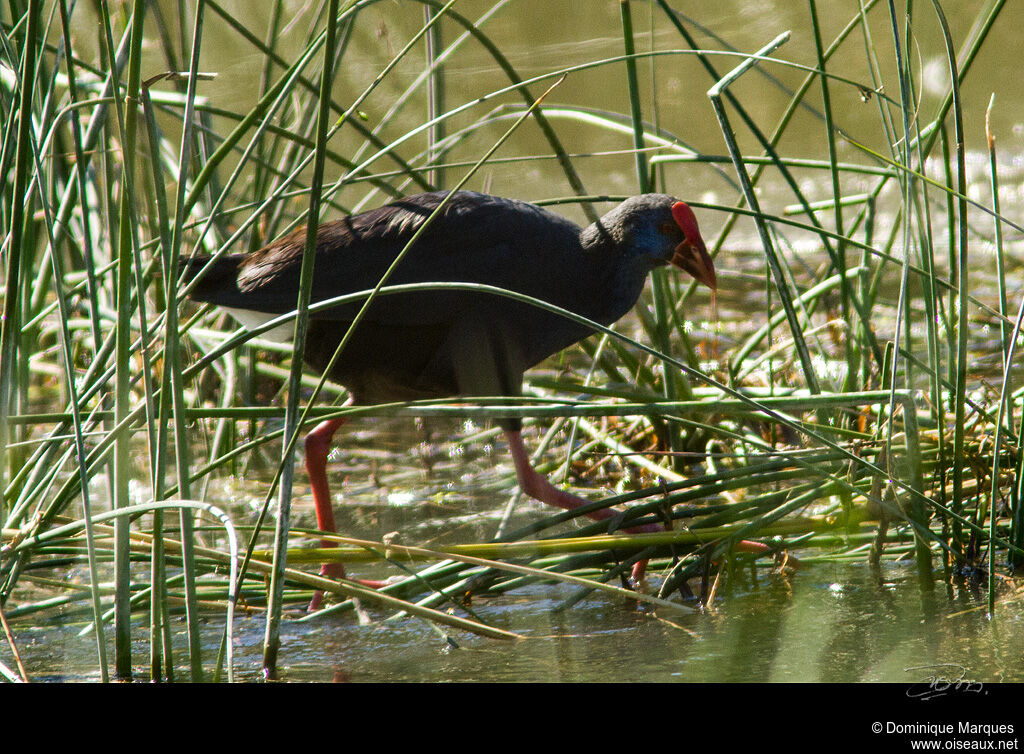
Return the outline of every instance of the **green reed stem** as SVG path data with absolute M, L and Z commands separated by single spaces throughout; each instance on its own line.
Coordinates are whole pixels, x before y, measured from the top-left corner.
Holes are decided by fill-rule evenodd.
M 822 74 L 821 79 L 822 104 L 830 167 L 835 228 L 840 233 L 844 233 L 842 192 L 840 183 L 836 142 L 836 128 L 833 118 L 829 80 L 825 75 L 826 67 L 825 53 L 818 16 L 816 0 L 808 0 L 818 66 Z M 847 371 L 844 384 L 851 389 L 854 385 L 852 381 L 855 377 L 857 356 L 854 347 L 856 340 L 851 337 L 846 337 L 845 344 Z M 853 292 L 850 286 L 844 284 L 840 286 L 841 317 L 852 334 L 854 325 L 850 310 L 849 294 Z M 836 243 L 835 258 L 838 274 L 842 283 L 847 270 L 845 238 Z
M 123 158 L 120 182 L 123 191 L 118 216 L 118 262 L 116 276 L 117 325 L 115 363 L 116 390 L 115 395 L 115 422 L 124 422 L 131 411 L 131 338 L 133 258 L 136 225 L 134 219 L 137 108 L 134 104 L 138 101 L 145 2 L 136 0 L 131 17 L 131 40 L 129 50 L 127 100 L 130 105 L 124 112 L 119 96 L 115 98 L 115 107 L 123 148 Z M 130 595 L 131 588 L 129 522 L 119 517 L 115 523 L 115 672 L 119 679 L 128 679 L 132 677 Z M 130 461 L 130 434 L 121 432 L 115 444 L 114 461 L 114 508 L 118 509 L 129 506 Z M 115 72 L 111 21 L 106 0 L 101 0 L 101 35 L 115 90 L 120 92 L 120 85 Z
M 813 394 L 821 391 L 807 345 L 796 312 L 785 275 L 750 179 L 743 162 L 735 136 L 721 100 L 722 94 L 730 84 L 756 64 L 758 57 L 766 56 L 788 41 L 790 35 L 786 31 L 723 77 L 708 92 L 743 190 L 743 194 L 748 206 L 754 213 L 759 234 L 770 269 L 775 279 L 777 291 L 784 309 L 807 385 Z
M 287 566 L 287 551 L 290 520 L 292 481 L 294 470 L 294 447 L 299 428 L 299 407 L 302 400 L 299 389 L 308 324 L 308 312 L 313 284 L 314 264 L 317 258 L 318 234 L 325 161 L 325 152 L 330 116 L 330 96 L 333 79 L 332 59 L 338 28 L 339 0 L 329 0 L 326 37 L 319 96 L 320 105 L 317 122 L 317 143 L 315 152 L 309 204 L 309 217 L 302 260 L 290 375 L 286 408 L 283 456 L 279 473 L 280 481 L 273 561 L 264 645 L 263 670 L 269 679 L 277 676 L 277 658 L 280 646 L 280 625 L 283 607 L 284 573 Z
M 629 0 L 620 0 L 619 4 L 625 59 L 625 67 L 630 107 L 635 168 L 639 193 L 646 194 L 653 190 L 645 147 L 643 114 L 638 81 L 636 51 L 631 10 Z M 653 327 L 649 329 L 658 350 L 669 353 L 669 328 L 673 318 L 672 313 L 673 308 L 667 279 L 663 271 L 656 271 L 652 276 L 653 311 L 654 316 Z M 665 372 L 662 390 L 665 396 L 670 399 L 677 397 L 688 399 L 692 397 L 692 391 L 687 381 L 677 372 L 670 370 Z M 678 450 L 682 445 L 678 427 L 658 427 L 671 450 Z
M 12 403 L 15 373 L 18 364 L 21 315 L 21 302 L 16 292 L 21 291 L 22 261 L 29 259 L 29 251 L 25 246 L 25 226 L 32 213 L 26 213 L 26 197 L 30 202 L 32 196 L 28 193 L 32 160 L 31 150 L 32 104 L 35 91 L 37 45 L 42 5 L 38 0 L 30 0 L 27 12 L 21 69 L 19 73 L 20 91 L 17 120 L 17 136 L 10 232 L 5 279 L 7 293 L 4 298 L 2 320 L 0 324 L 0 491 L 5 490 L 10 452 L 8 448 L 10 433 L 8 419 Z M 0 520 L 6 519 L 7 501 L 0 498 Z M 27 361 L 28 354 L 19 354 Z
M 1003 353 L 1003 374 L 993 448 L 992 483 L 989 496 L 988 571 L 988 611 L 990 616 L 995 615 L 996 573 L 996 529 L 1000 495 L 1000 464 L 1002 456 L 1000 437 L 1003 427 L 1003 418 L 1005 414 L 1007 427 L 1013 427 L 1013 406 L 1010 396 L 1012 392 L 1012 362 L 1018 330 L 1010 326 L 1008 320 L 1003 319 L 1000 328 Z M 993 93 L 986 114 L 986 134 L 989 152 L 990 182 L 992 192 L 993 210 L 996 214 L 995 227 L 997 278 L 1000 302 L 1000 312 L 1005 319 L 1008 315 L 1008 310 L 1004 264 L 1004 252 L 1002 226 L 998 218 L 1000 213 L 999 186 L 995 139 L 991 129 L 991 113 L 994 101 Z M 1011 504 L 1011 511 L 1016 511 L 1020 503 Z
M 64 363 L 64 374 L 73 422 L 75 454 L 84 511 L 88 568 L 90 577 L 90 593 L 94 619 L 98 623 L 102 615 L 99 587 L 100 582 L 96 551 L 95 536 L 92 524 L 92 505 L 88 487 L 88 478 L 84 462 L 87 456 L 78 393 L 74 378 L 74 368 L 73 341 L 68 324 L 70 320 L 70 308 L 62 284 L 65 279 L 63 263 L 53 231 L 52 207 L 49 203 L 41 181 L 37 180 L 41 203 L 44 208 L 51 253 L 49 254 L 55 283 L 54 288 L 60 314 L 61 351 Z M 109 678 L 105 637 L 98 631 L 96 637 L 98 663 L 102 682 L 107 683 Z M 40 177 L 45 174 L 38 154 L 35 154 L 36 175 Z
M 184 209 L 188 170 L 193 154 L 196 91 L 206 2 L 200 0 L 195 9 L 182 135 L 178 153 L 177 178 L 173 219 L 170 228 L 171 233 L 170 246 L 166 248 L 165 277 L 168 294 L 165 315 L 164 346 L 165 371 L 170 373 L 171 406 L 174 424 L 175 454 L 178 495 L 191 498 L 189 475 L 191 453 L 185 419 L 185 402 L 177 307 L 174 296 L 183 242 Z M 190 509 L 182 508 L 179 513 L 181 534 L 191 679 L 200 683 L 204 677 L 196 586 L 197 569 L 194 550 L 194 514 Z
M 436 11 L 428 6 L 424 6 L 425 25 L 428 30 L 426 38 L 425 63 L 428 73 L 427 80 L 427 120 L 433 122 L 445 111 L 445 68 L 438 64 L 438 57 L 444 48 L 441 33 L 441 25 L 431 23 Z M 446 128 L 444 121 L 436 121 L 427 134 L 428 163 L 434 163 L 439 156 L 437 145 L 444 141 Z M 428 173 L 428 183 L 438 187 L 443 187 L 444 183 L 443 169 L 435 168 Z
M 956 144 L 957 190 L 959 197 L 957 201 L 957 261 L 955 283 L 958 288 L 955 317 L 957 338 L 956 353 L 953 454 L 953 459 L 963 459 L 966 440 L 966 400 L 968 361 L 967 344 L 969 332 L 967 291 L 969 287 L 967 202 L 964 197 L 967 187 L 963 116 L 960 96 L 956 54 L 946 19 L 938 0 L 931 0 L 943 33 L 952 85 L 952 98 Z M 952 509 L 959 514 L 963 508 L 963 462 L 953 462 L 953 492 Z M 957 520 L 953 520 L 953 535 L 956 542 L 961 542 L 962 532 Z

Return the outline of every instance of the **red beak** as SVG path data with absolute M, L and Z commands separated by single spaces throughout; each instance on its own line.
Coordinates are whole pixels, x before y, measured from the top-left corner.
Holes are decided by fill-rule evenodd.
M 713 291 L 717 289 L 717 283 L 715 269 L 698 228 L 696 219 L 691 209 L 684 202 L 678 202 L 672 206 L 672 214 L 677 224 L 683 232 L 685 239 L 675 248 L 671 263 L 690 274 L 694 279 L 708 287 Z

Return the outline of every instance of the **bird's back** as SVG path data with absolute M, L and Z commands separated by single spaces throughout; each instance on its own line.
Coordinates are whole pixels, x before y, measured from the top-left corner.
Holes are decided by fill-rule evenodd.
M 398 400 L 459 394 L 516 393 L 523 370 L 587 335 L 588 329 L 538 308 L 493 294 L 434 289 L 421 292 L 379 296 L 370 306 L 331 375 L 364 400 Z M 593 290 L 586 277 L 595 273 L 580 244 L 578 225 L 534 205 L 470 192 L 458 192 L 409 249 L 386 284 L 453 282 L 484 284 L 518 292 L 579 312 L 581 308 L 580 291 Z M 438 192 L 405 198 L 380 208 L 322 225 L 318 232 L 312 303 L 373 288 L 446 194 Z M 295 309 L 306 230 L 300 230 L 252 254 L 226 255 L 214 263 L 190 293 L 191 298 L 229 308 L 275 316 Z M 310 364 L 323 370 L 360 306 L 361 300 L 311 315 L 305 358 Z M 497 360 L 502 384 L 495 384 L 495 375 L 485 376 L 487 359 Z M 209 258 L 197 257 L 188 263 L 191 277 L 209 264 Z
M 530 204 L 469 192 L 458 192 L 410 249 L 387 281 L 389 285 L 435 282 L 461 282 L 485 284 L 510 289 L 556 303 L 564 303 L 566 288 L 559 283 L 576 281 L 584 261 L 579 243 L 579 227 L 564 218 Z M 445 196 L 444 191 L 409 197 L 377 209 L 319 226 L 312 302 L 374 288 L 420 226 Z M 306 230 L 300 229 L 256 252 L 222 256 L 190 292 L 190 298 L 223 306 L 280 315 L 295 308 Z M 415 323 L 448 319 L 452 311 L 447 304 L 422 307 L 413 315 Z M 353 303 L 316 317 L 347 320 L 359 306 Z M 210 260 L 198 255 L 189 262 L 189 278 L 194 277 Z M 432 299 L 465 299 L 460 293 L 449 297 L 434 295 Z M 382 316 L 410 313 L 405 306 L 400 312 L 380 312 Z

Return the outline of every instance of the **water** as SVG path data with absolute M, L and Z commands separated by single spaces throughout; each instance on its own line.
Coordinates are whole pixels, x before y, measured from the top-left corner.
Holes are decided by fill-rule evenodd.
M 457 631 L 439 631 L 420 619 L 405 617 L 388 622 L 386 613 L 369 607 L 372 625 L 359 626 L 351 616 L 329 616 L 310 622 L 286 621 L 282 632 L 281 681 L 438 682 L 465 681 L 514 682 L 862 682 L 924 683 L 932 676 L 989 683 L 1024 681 L 1021 596 L 1003 595 L 996 621 L 986 617 L 984 591 L 962 582 L 922 594 L 912 565 L 887 564 L 878 572 L 861 563 L 809 565 L 791 576 L 760 572 L 755 583 L 746 577 L 725 592 L 708 611 L 698 614 L 656 614 L 627 600 L 594 595 L 564 613 L 554 609 L 572 590 L 564 586 L 536 585 L 501 597 L 476 599 L 472 607 L 486 622 L 526 637 L 515 642 L 487 639 Z M 97 680 L 94 638 L 78 635 L 79 625 L 57 621 L 15 628 L 21 654 L 34 680 Z M 235 663 L 238 680 L 259 680 L 264 626 L 261 616 L 239 617 L 236 623 Z M 214 657 L 223 620 L 212 616 L 204 621 L 204 651 Z M 185 656 L 183 636 L 177 623 L 176 649 L 180 663 Z M 136 663 L 145 661 L 146 645 L 136 643 Z M 178 678 L 188 678 L 187 670 L 178 668 Z M 140 623 L 136 635 L 146 634 Z
M 495 625 L 524 634 L 529 638 L 515 644 L 458 636 L 459 649 L 452 648 L 430 628 L 416 620 L 362 627 L 328 620 L 311 632 L 289 631 L 286 640 L 291 658 L 284 679 L 327 681 L 342 673 L 352 681 L 530 681 L 615 682 L 866 681 L 917 682 L 928 667 L 962 668 L 967 678 L 982 681 L 1022 681 L 1024 672 L 1019 660 L 1024 650 L 1019 603 L 993 623 L 980 608 L 984 596 L 957 587 L 952 594 L 921 595 L 911 566 L 890 566 L 875 574 L 867 566 L 818 566 L 791 578 L 763 573 L 756 584 L 737 589 L 704 615 L 653 615 L 623 601 L 594 597 L 563 615 L 549 611 L 569 592 L 563 587 L 536 587 L 498 600 L 481 600 L 473 608 Z
M 1024 681 L 1023 593 L 1009 581 L 1000 586 L 996 620 L 987 615 L 985 585 L 962 577 L 923 593 L 911 558 L 873 568 L 861 561 L 829 561 L 825 550 L 795 551 L 801 568 L 781 574 L 765 560 L 755 571 L 748 562 L 722 571 L 715 601 L 702 613 L 659 611 L 625 598 L 594 593 L 566 611 L 558 608 L 576 589 L 565 584 L 535 584 L 498 596 L 474 597 L 470 607 L 487 624 L 524 636 L 522 641 L 500 641 L 442 627 L 365 604 L 371 624 L 361 626 L 352 613 L 321 615 L 307 621 L 300 605 L 290 606 L 282 633 L 280 679 L 287 682 L 483 681 L 498 682 L 618 682 L 879 681 L 914 684 L 935 676 L 984 682 Z M 430 433 L 406 420 L 357 421 L 341 429 L 330 469 L 339 532 L 378 541 L 390 532 L 399 532 L 399 542 L 430 547 L 452 542 L 485 541 L 492 535 L 516 482 L 502 443 L 489 440 L 450 443 L 447 438 L 473 437 L 480 429 L 453 421 L 431 422 Z M 23 659 L 34 681 L 97 680 L 93 635 L 81 635 L 82 613 L 66 620 L 59 613 L 21 619 L 13 625 Z M 251 524 L 268 479 L 249 470 L 242 479 L 220 480 L 209 489 L 207 500 L 231 510 L 237 525 Z M 239 681 L 261 679 L 264 615 L 240 611 L 235 624 L 235 668 Z M 223 610 L 203 612 L 203 649 L 209 670 L 223 631 Z M 315 524 L 304 473 L 295 483 L 294 524 L 299 527 Z M 140 614 L 135 630 L 134 656 L 139 679 L 147 677 L 148 627 Z M 180 617 L 172 622 L 178 679 L 188 679 L 185 627 Z M 546 508 L 528 499 L 519 503 L 513 520 L 516 526 L 546 515 Z M 380 578 L 397 573 L 387 566 L 359 563 L 348 566 L 350 576 Z M 599 482 L 579 493 L 593 497 L 611 492 Z M 527 442 L 533 447 L 538 436 L 528 429 Z M 650 585 L 661 583 L 656 571 Z
M 1024 680 L 1021 598 L 1005 583 L 995 620 L 986 616 L 984 587 L 961 580 L 923 594 L 911 563 L 885 563 L 879 572 L 862 563 L 812 562 L 815 553 L 799 553 L 806 565 L 794 574 L 740 571 L 722 585 L 715 603 L 703 613 L 671 615 L 640 608 L 633 601 L 594 594 L 567 612 L 554 609 L 573 591 L 562 585 L 532 585 L 503 596 L 478 598 L 472 607 L 485 621 L 527 637 L 515 644 L 437 629 L 417 618 L 388 619 L 387 613 L 368 606 L 372 624 L 359 626 L 351 614 L 285 623 L 280 661 L 283 681 L 881 681 L 914 683 L 933 675 L 991 682 Z M 434 422 L 432 440 L 406 422 L 361 421 L 338 436 L 344 449 L 331 464 L 341 531 L 374 540 L 398 530 L 405 541 L 426 546 L 491 538 L 515 484 L 505 450 L 491 441 L 448 442 L 475 434 L 475 429 Z M 1004 169 L 1004 210 L 1018 220 L 1024 134 L 1024 99 L 1017 96 L 1017 66 L 1007 63 L 1004 50 L 1015 50 L 1024 5 L 1010 3 L 969 81 L 983 82 L 964 91 L 973 199 L 987 201 L 982 121 L 990 92 L 998 92 L 992 120 Z M 593 3 L 550 24 L 549 0 L 514 3 L 486 27 L 524 77 L 580 62 L 621 54 L 617 3 Z M 13 629 L 29 675 L 35 680 L 96 680 L 95 642 L 73 615 L 52 612 L 15 621 Z M 705 93 L 711 82 L 690 57 L 659 63 L 654 95 L 661 125 L 701 152 L 720 155 L 725 149 Z M 742 50 L 753 51 L 783 30 L 794 29 L 794 38 L 777 55 L 810 64 L 814 55 L 802 4 L 731 1 L 701 9 L 701 22 Z M 366 63 L 342 67 L 336 95 L 345 103 L 364 87 L 421 22 L 419 12 L 402 16 L 391 3 L 367 11 L 376 20 L 354 37 L 351 57 Z M 744 270 L 759 272 L 752 227 L 731 239 L 719 268 L 726 285 L 719 298 L 725 353 L 749 331 L 751 302 L 763 293 L 741 287 Z M 213 44 L 222 56 L 201 66 L 221 73 L 217 80 L 200 84 L 200 93 L 222 108 L 250 108 L 263 58 L 247 48 Z M 564 178 L 552 161 L 487 166 L 470 187 L 533 200 L 567 194 Z M 628 111 L 620 69 L 604 68 L 572 75 L 555 93 L 556 101 Z M 482 49 L 470 45 L 447 67 L 451 102 L 459 102 L 505 85 L 500 70 Z M 695 165 L 668 166 L 667 187 L 680 196 L 711 202 L 732 202 L 731 170 Z M 876 102 L 862 102 L 855 88 L 833 90 L 841 127 L 862 143 L 887 154 L 879 134 Z M 922 12 L 914 49 L 921 49 L 922 118 L 934 109 L 943 80 L 943 55 L 932 19 Z M 595 193 L 636 193 L 631 155 L 580 158 L 584 183 Z M 215 486 L 208 499 L 231 509 L 240 524 L 251 523 L 267 480 L 247 470 L 245 479 Z M 264 626 L 260 614 L 237 617 L 236 670 L 242 680 L 259 680 Z M 735 91 L 765 127 L 776 122 L 787 97 L 758 73 L 742 80 Z M 569 152 L 590 153 L 628 149 L 628 137 L 555 118 Z M 783 152 L 804 157 L 824 157 L 823 126 L 813 114 L 803 111 Z M 362 108 L 377 118 L 419 70 L 420 55 L 407 60 Z M 549 150 L 533 129 L 525 128 L 506 145 L 505 154 L 542 154 Z M 945 8 L 959 40 L 981 3 L 959 2 Z M 211 613 L 204 623 L 204 649 L 209 667 L 222 631 L 222 613 Z M 452 159 L 474 159 L 501 131 L 477 133 L 452 154 Z M 764 182 L 762 200 L 773 212 L 794 201 L 780 181 Z M 296 485 L 296 526 L 312 526 L 308 489 L 301 474 Z M 826 198 L 829 191 L 818 172 L 797 173 L 811 200 Z M 391 139 L 422 120 L 423 108 L 411 108 L 383 133 Z M 866 80 L 864 71 L 842 62 L 863 58 L 859 38 L 835 66 L 855 79 Z M 633 3 L 641 50 L 648 49 L 646 3 Z M 146 626 L 138 623 L 134 655 L 143 678 Z M 775 67 L 771 73 L 793 88 L 805 74 Z M 611 492 L 607 481 L 591 479 L 582 494 L 594 497 Z M 457 10 L 474 19 L 492 3 L 465 1 Z M 540 516 L 540 508 L 527 500 L 517 508 L 517 522 Z M 700 218 L 709 239 L 724 220 L 709 212 Z M 226 4 L 249 22 L 260 11 L 243 2 Z M 178 663 L 186 654 L 180 623 L 174 625 Z M 860 153 L 841 141 L 840 160 L 852 160 Z M 358 186 L 338 198 L 355 203 L 366 190 Z M 990 265 L 990 247 L 978 242 L 972 250 Z M 658 46 L 674 44 L 661 26 L 653 35 Z M 884 35 L 886 15 L 875 13 L 876 35 Z M 14 661 L 5 646 L 0 657 L 10 667 Z M 720 70 L 728 70 L 736 59 L 721 58 Z M 741 131 L 743 148 L 753 149 L 753 141 Z M 973 225 L 989 233 L 980 214 Z M 346 150 L 345 135 L 331 147 Z

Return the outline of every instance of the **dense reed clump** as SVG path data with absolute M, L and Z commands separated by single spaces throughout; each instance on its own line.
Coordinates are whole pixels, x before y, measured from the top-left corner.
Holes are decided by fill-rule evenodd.
M 989 611 L 996 610 L 998 574 L 1024 558 L 1022 392 L 1014 365 L 1024 307 L 1011 273 L 1020 225 L 1001 210 L 996 130 L 986 123 L 987 161 L 970 176 L 966 156 L 985 114 L 971 110 L 972 66 L 993 35 L 1006 0 L 961 3 L 954 38 L 942 4 L 865 0 L 850 18 L 825 22 L 814 0 L 808 0 L 798 27 L 759 31 L 739 49 L 662 0 L 597 4 L 592 16 L 522 41 L 508 0 L 419 0 L 381 11 L 376 0 L 316 2 L 292 19 L 289 4 L 180 3 L 176 18 L 160 3 L 83 4 L 21 0 L 1 10 L 0 101 L 4 300 L 0 347 L 0 513 L 3 519 L 0 596 L 6 618 L 79 608 L 97 625 L 114 622 L 111 664 L 103 631 L 94 631 L 100 675 L 132 676 L 133 615 L 148 618 L 151 677 L 172 679 L 185 663 L 172 652 L 172 617 L 184 611 L 191 679 L 231 677 L 234 606 L 267 613 L 265 669 L 274 673 L 283 607 L 321 589 L 342 597 L 332 610 L 383 607 L 502 639 L 515 635 L 480 622 L 462 596 L 508 590 L 535 579 L 561 579 L 587 590 L 624 591 L 609 584 L 649 557 L 656 593 L 634 596 L 665 611 L 707 602 L 738 551 L 802 560 L 912 558 L 924 587 L 971 572 L 987 575 Z M 721 272 L 718 300 L 700 299 L 694 284 L 658 271 L 635 314 L 529 374 L 525 400 L 347 407 L 343 389 L 304 371 L 296 354 L 185 300 L 183 262 L 195 249 L 214 254 L 253 250 L 311 220 L 343 216 L 410 193 L 459 186 L 535 201 L 588 221 L 627 195 L 655 191 L 682 196 L 697 210 Z M 506 511 L 458 543 L 340 537 L 337 550 L 298 549 L 291 513 L 296 439 L 304 425 L 327 416 L 413 417 L 462 428 L 459 448 L 489 443 L 488 418 L 520 415 L 543 436 L 539 449 L 595 501 L 589 509 L 554 515 Z M 337 557 L 399 579 L 379 592 L 315 577 L 301 564 Z M 215 483 L 259 466 L 260 503 L 240 515 L 214 499 Z M 563 523 L 590 510 L 624 503 L 629 510 L 614 526 L 661 521 L 662 533 L 610 536 L 607 523 L 579 522 L 569 538 Z M 198 617 L 209 609 L 227 617 L 219 656 L 203 654 Z M 911 41 L 925 48 L 944 83 L 925 92 Z M 309 317 L 307 287 L 286 323 L 301 337 Z M 480 483 L 507 492 L 512 477 L 491 471 Z M 74 568 L 81 584 L 58 579 Z

